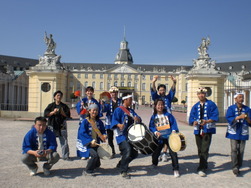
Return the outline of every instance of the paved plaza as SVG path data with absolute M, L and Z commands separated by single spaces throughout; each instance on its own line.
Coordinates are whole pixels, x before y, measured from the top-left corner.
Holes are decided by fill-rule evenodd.
M 101 167 L 96 171 L 97 177 L 88 177 L 81 175 L 84 169 L 87 161 L 76 158 L 76 149 L 75 149 L 78 126 L 78 120 L 74 119 L 68 122 L 68 131 L 69 137 L 70 155 L 74 161 L 65 161 L 61 160 L 53 166 L 50 176 L 45 177 L 42 170 L 42 163 L 39 163 L 38 175 L 30 178 L 28 168 L 20 162 L 21 154 L 21 149 L 23 137 L 30 128 L 33 122 L 29 121 L 14 121 L 10 119 L 0 119 L 0 124 L 1 130 L 0 134 L 1 152 L 0 159 L 1 163 L 0 168 L 0 184 L 2 188 L 11 187 L 87 187 L 178 187 L 209 187 L 213 188 L 220 187 L 251 187 L 251 144 L 249 140 L 246 144 L 246 147 L 243 166 L 240 177 L 235 177 L 231 170 L 230 155 L 230 142 L 225 137 L 226 126 L 217 127 L 217 134 L 213 138 L 210 150 L 209 164 L 209 168 L 207 177 L 201 177 L 196 174 L 196 170 L 198 163 L 197 150 L 193 133 L 193 128 L 185 123 L 186 113 L 173 112 L 178 121 L 180 132 L 185 134 L 187 142 L 187 147 L 185 151 L 178 152 L 181 178 L 174 178 L 170 159 L 166 162 L 160 162 L 157 169 L 151 169 L 151 156 L 147 156 L 140 154 L 138 158 L 133 161 L 130 166 L 133 171 L 131 173 L 131 179 L 127 180 L 120 177 L 119 172 L 115 167 L 120 158 L 118 148 L 116 144 L 116 158 L 109 160 L 101 160 Z M 148 125 L 151 114 L 151 108 L 142 106 L 136 111 L 142 118 L 144 123 Z M 59 145 L 58 151 L 61 155 L 61 149 Z

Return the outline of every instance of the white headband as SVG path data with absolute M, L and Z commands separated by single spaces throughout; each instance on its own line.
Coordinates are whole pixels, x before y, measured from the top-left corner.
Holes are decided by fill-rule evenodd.
M 129 95 L 122 97 L 122 100 L 124 100 L 128 98 L 131 98 L 132 96 L 133 95 Z
M 238 97 L 238 95 L 244 95 L 244 93 L 237 93 L 234 95 L 234 99 Z

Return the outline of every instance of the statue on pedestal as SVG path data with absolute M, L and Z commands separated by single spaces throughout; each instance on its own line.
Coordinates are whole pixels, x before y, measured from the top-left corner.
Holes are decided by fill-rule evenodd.
M 210 39 L 208 36 L 206 40 L 206 38 L 202 38 L 202 40 L 201 44 L 198 48 L 198 52 L 200 56 L 200 58 L 205 58 L 209 57 L 208 53 L 207 52 L 208 47 L 210 44 Z
M 202 72 L 213 71 L 214 73 L 216 66 L 216 65 L 215 61 L 211 61 L 211 57 L 210 59 L 208 52 L 207 54 L 208 47 L 210 44 L 210 38 L 208 37 L 206 38 L 202 38 L 202 40 L 201 44 L 198 48 L 198 50 L 199 58 L 193 60 L 193 66 L 192 71 Z
M 47 37 L 47 33 L 45 32 L 44 40 L 47 46 L 47 50 L 46 50 L 45 54 L 55 54 L 56 43 L 54 41 L 52 37 L 54 36 L 51 34 L 50 33 L 49 37 Z
M 45 33 L 44 40 L 47 46 L 46 53 L 45 51 L 44 56 L 40 56 L 39 59 L 39 64 L 35 66 L 41 68 L 41 67 L 45 68 L 56 69 L 60 67 L 61 67 L 60 58 L 62 57 L 55 54 L 55 52 L 56 44 L 53 39 L 53 35 L 51 33 L 48 38 L 46 31 Z

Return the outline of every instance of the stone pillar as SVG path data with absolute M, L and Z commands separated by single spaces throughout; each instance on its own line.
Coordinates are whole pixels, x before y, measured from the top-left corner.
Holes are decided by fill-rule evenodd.
M 225 121 L 224 98 L 224 85 L 227 74 L 216 69 L 215 61 L 211 61 L 211 59 L 206 51 L 208 46 L 210 42 L 209 38 L 205 39 L 203 38 L 201 46 L 198 48 L 199 52 L 199 58 L 195 60 L 193 60 L 194 65 L 192 69 L 188 72 L 187 77 L 188 88 L 187 119 L 189 118 L 191 109 L 192 108 L 194 104 L 198 102 L 198 99 L 196 91 L 197 91 L 199 87 L 204 87 L 208 90 L 207 95 L 207 99 L 211 100 L 217 104 L 219 112 L 219 122 L 221 122 Z
M 45 55 L 44 57 L 40 57 L 39 64 L 31 68 L 27 73 L 29 77 L 29 92 L 28 111 L 32 117 L 43 116 L 44 110 L 48 105 L 54 101 L 53 96 L 54 92 L 58 90 L 62 91 L 64 95 L 62 101 L 65 101 L 66 94 L 67 78 L 67 73 L 62 67 L 61 63 L 59 62 L 60 56 L 52 55 Z
M 251 109 L 251 90 L 249 90 L 249 105 L 248 105 Z
M 4 110 L 6 110 L 6 106 L 8 103 L 8 83 L 6 78 L 5 82 L 4 86 L 5 84 L 5 93 L 4 96 L 5 94 L 4 99 Z

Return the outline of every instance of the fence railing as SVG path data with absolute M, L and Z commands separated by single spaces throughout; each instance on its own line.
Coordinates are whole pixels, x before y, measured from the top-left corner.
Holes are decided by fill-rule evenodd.
M 1 103 L 0 104 L 0 110 L 15 111 L 28 111 L 28 105 L 16 104 Z

